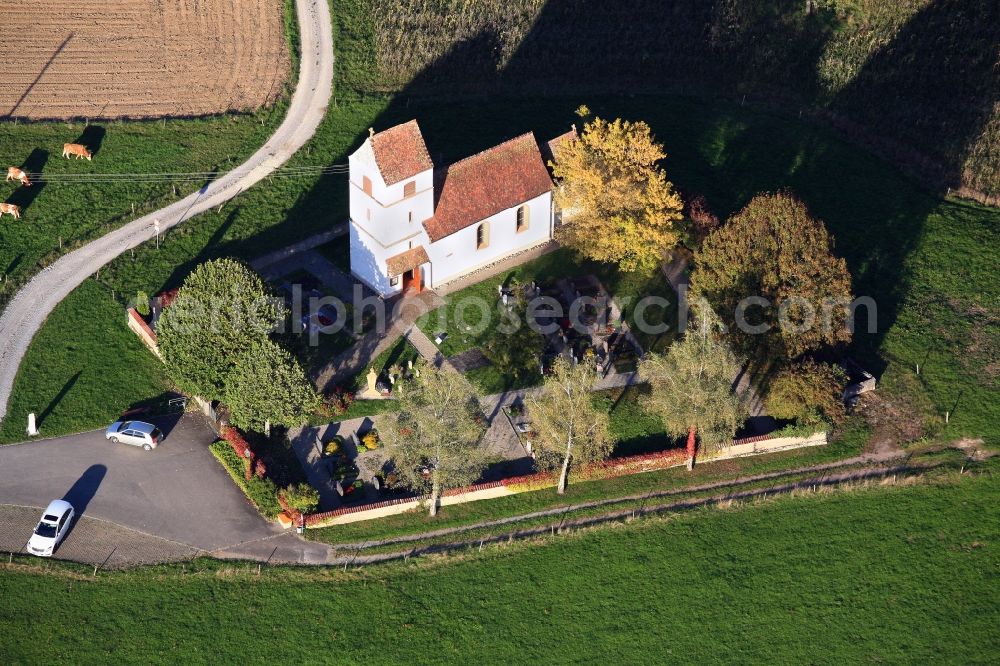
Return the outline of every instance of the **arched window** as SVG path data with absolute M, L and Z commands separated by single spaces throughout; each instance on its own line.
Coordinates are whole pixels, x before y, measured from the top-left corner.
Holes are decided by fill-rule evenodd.
M 477 227 L 476 232 L 476 246 L 477 250 L 486 248 L 489 243 L 489 232 L 488 223 L 484 222 Z
M 373 188 L 372 190 L 372 181 L 367 176 L 363 176 L 362 181 L 362 188 L 364 193 L 372 197 Z
M 516 232 L 519 233 L 528 229 L 530 220 L 530 208 L 526 205 L 521 205 L 516 212 Z
M 416 185 L 415 181 L 410 181 L 405 184 L 403 192 L 404 198 L 406 198 L 414 196 L 416 192 Z

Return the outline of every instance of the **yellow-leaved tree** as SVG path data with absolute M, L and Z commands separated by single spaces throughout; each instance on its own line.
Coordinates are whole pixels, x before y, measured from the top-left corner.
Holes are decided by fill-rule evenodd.
M 658 164 L 666 156 L 662 146 L 656 142 L 646 122 L 632 122 L 619 119 L 609 122 L 598 117 L 588 122 L 577 136 L 565 139 L 556 147 L 553 173 L 558 184 L 554 199 L 562 214 L 562 223 L 556 230 L 558 240 L 585 257 L 607 263 L 615 263 L 625 271 L 648 270 L 654 269 L 664 252 L 676 244 L 679 235 L 674 224 L 682 218 L 682 201 Z M 587 107 L 581 107 L 577 114 L 588 115 Z

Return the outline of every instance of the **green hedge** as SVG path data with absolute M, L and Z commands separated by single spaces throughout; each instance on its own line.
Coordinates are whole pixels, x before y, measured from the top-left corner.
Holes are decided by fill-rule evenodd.
M 262 515 L 269 519 L 274 519 L 281 510 L 277 495 L 277 488 L 274 483 L 267 479 L 261 479 L 254 476 L 248 482 L 245 478 L 245 460 L 234 451 L 227 442 L 221 440 L 210 445 L 210 451 L 226 470 L 237 485 L 254 504 Z

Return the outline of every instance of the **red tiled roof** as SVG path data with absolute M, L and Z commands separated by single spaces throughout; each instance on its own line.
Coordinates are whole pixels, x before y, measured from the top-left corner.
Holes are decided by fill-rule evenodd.
M 370 139 L 376 162 L 386 184 L 390 186 L 433 167 L 416 119 L 408 122 L 374 134 Z
M 551 190 L 552 182 L 533 134 L 529 132 L 490 149 L 451 165 L 438 175 L 436 187 L 440 193 L 433 216 L 424 222 L 430 241 L 434 242 L 499 212 L 511 208 Z
M 546 165 L 551 161 L 556 161 L 556 155 L 559 148 L 564 142 L 577 138 L 577 133 L 574 125 L 574 128 L 559 136 L 554 138 L 547 142 L 543 150 L 543 157 L 546 161 Z
M 404 273 L 425 263 L 429 262 L 429 258 L 423 246 L 420 245 L 388 258 L 386 261 L 389 277 L 395 277 Z

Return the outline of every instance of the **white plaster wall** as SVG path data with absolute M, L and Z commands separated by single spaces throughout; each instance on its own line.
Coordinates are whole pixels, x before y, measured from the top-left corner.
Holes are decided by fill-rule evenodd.
M 368 234 L 364 228 L 359 226 L 352 220 L 350 226 L 350 247 L 351 269 L 354 274 L 365 283 L 383 296 L 389 296 L 400 291 L 402 287 L 402 280 L 395 286 L 390 285 L 386 263 L 387 259 L 411 248 L 421 245 L 428 249 L 429 241 L 421 226 L 420 233 L 410 239 L 406 239 L 390 245 L 385 246 Z M 429 278 L 425 276 L 425 284 L 429 285 Z
M 428 169 L 391 186 L 386 185 L 375 163 L 368 141 L 349 158 L 350 217 L 384 245 L 390 245 L 410 236 L 422 227 L 422 222 L 433 215 L 434 196 L 433 189 L 433 169 Z M 415 182 L 416 194 L 404 199 L 404 187 L 409 182 Z M 372 196 L 367 195 L 363 189 L 363 179 L 366 175 L 372 181 Z
M 390 296 L 400 291 L 402 280 L 395 287 L 390 286 L 385 260 L 412 247 L 423 245 L 432 263 L 422 268 L 424 284 L 429 287 L 449 281 L 516 252 L 536 245 L 551 238 L 551 193 L 545 193 L 527 202 L 530 212 L 528 230 L 516 233 L 516 207 L 505 210 L 489 218 L 489 245 L 480 251 L 476 247 L 476 232 L 479 222 L 431 244 L 422 223 L 434 214 L 433 170 L 427 170 L 391 186 L 386 186 L 375 161 L 370 145 L 367 140 L 349 159 L 351 271 L 360 279 L 383 296 Z M 404 186 L 411 181 L 416 183 L 416 194 L 408 198 L 403 197 Z M 366 175 L 372 181 L 372 196 L 363 192 L 363 179 Z
M 489 224 L 489 246 L 479 251 L 476 247 L 476 230 L 479 223 L 469 226 L 426 247 L 432 265 L 430 286 L 444 283 L 518 251 L 540 244 L 551 237 L 551 193 L 547 192 L 527 202 L 530 210 L 530 220 L 528 230 L 516 233 L 516 207 L 502 211 L 486 220 Z

